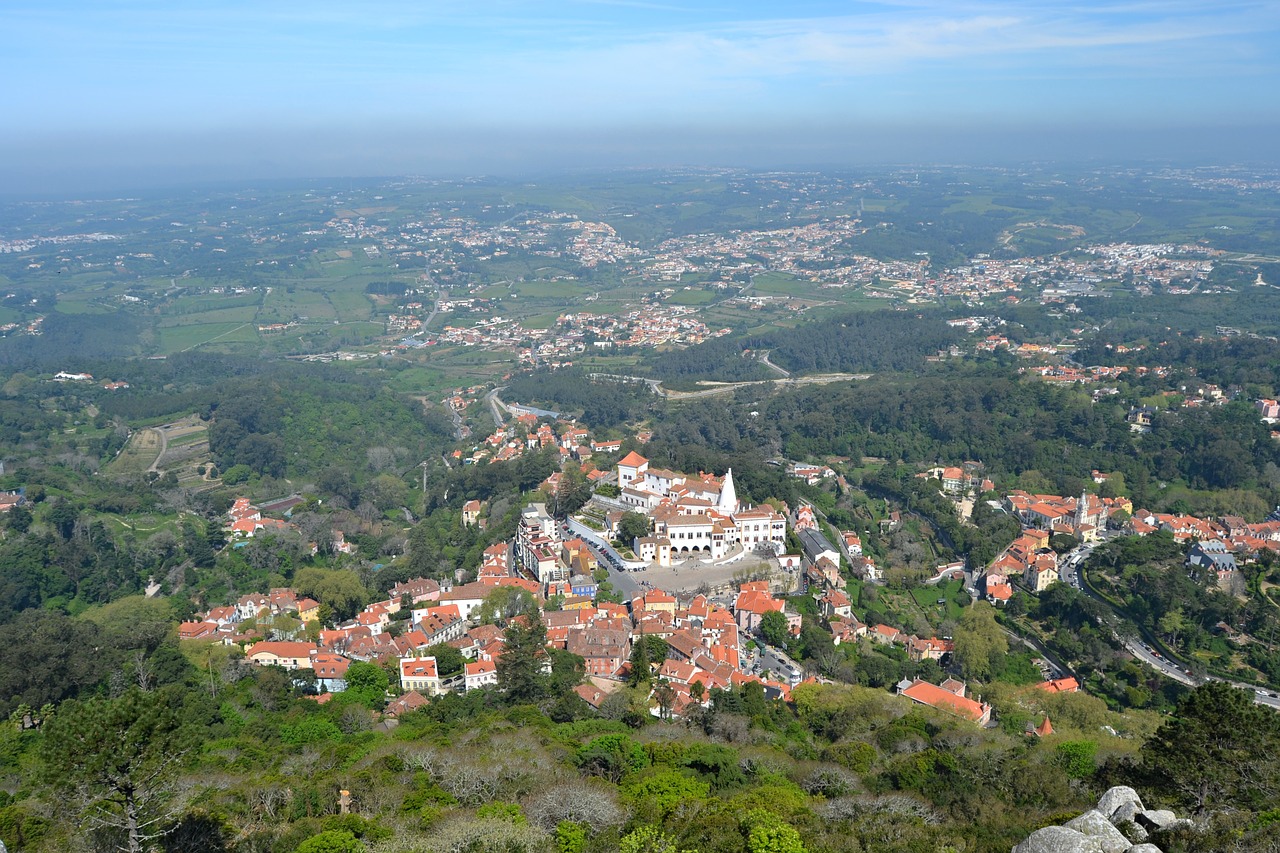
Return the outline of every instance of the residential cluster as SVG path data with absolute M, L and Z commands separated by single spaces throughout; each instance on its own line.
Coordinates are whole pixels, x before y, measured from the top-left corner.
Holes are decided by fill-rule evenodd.
M 245 497 L 237 497 L 227 512 L 228 519 L 226 530 L 233 540 L 233 544 L 242 544 L 247 540 L 264 533 L 291 532 L 300 533 L 296 525 L 286 520 L 263 515 L 263 511 L 287 514 L 296 506 L 302 503 L 303 499 L 297 495 L 271 502 L 260 507 L 253 504 Z M 342 531 L 335 528 L 330 531 L 329 547 L 335 553 L 353 554 L 357 548 L 351 543 L 347 542 Z M 313 541 L 309 544 L 312 554 L 319 552 L 319 543 Z
M 60 235 L 40 235 L 24 238 L 0 239 L 0 254 L 21 253 L 28 252 L 44 246 L 57 245 L 69 245 L 81 243 L 91 243 L 113 241 L 121 239 L 118 235 L 101 232 Z
M 1101 498 L 1085 491 L 1077 498 L 1043 494 L 1032 495 L 1020 490 L 1014 490 L 1004 497 L 1003 505 L 1024 527 L 1023 531 L 985 570 L 979 582 L 986 597 L 995 604 L 1005 605 L 1013 595 L 1011 583 L 1014 579 L 1020 580 L 1031 592 L 1039 593 L 1061 580 L 1063 567 L 1058 555 L 1049 545 L 1052 535 L 1066 535 L 1082 542 L 1097 541 L 1111 515 L 1121 511 L 1131 514 L 1133 507 L 1128 498 Z

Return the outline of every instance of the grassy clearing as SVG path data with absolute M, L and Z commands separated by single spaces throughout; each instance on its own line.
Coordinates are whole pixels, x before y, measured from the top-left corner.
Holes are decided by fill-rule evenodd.
M 410 368 L 397 372 L 388 384 L 393 390 L 404 393 L 411 393 L 429 395 L 437 394 L 453 388 L 454 384 L 448 375 L 443 371 L 423 366 Z
M 208 434 L 207 428 L 201 428 L 177 435 L 169 435 L 167 444 L 169 448 L 181 447 L 191 445 L 202 441 L 207 440 Z
M 753 286 L 747 295 L 785 295 L 790 296 L 811 295 L 817 286 L 810 282 L 798 280 L 791 276 L 778 273 L 767 273 L 756 276 L 753 280 Z
M 175 516 L 160 518 L 150 515 L 128 520 L 116 515 L 103 514 L 97 517 L 104 522 L 114 535 L 118 537 L 128 533 L 133 535 L 140 540 L 149 538 L 163 531 L 168 531 L 181 538 L 182 533 L 181 520 Z
M 526 329 L 550 329 L 555 323 L 563 311 L 550 312 L 534 314 L 522 318 L 521 323 Z
M 184 297 L 165 309 L 162 313 L 167 316 L 191 315 L 233 308 L 256 307 L 261 304 L 263 296 L 257 293 L 251 293 L 242 295 L 207 295 Z
M 916 588 L 911 591 L 912 597 L 931 619 L 944 620 L 959 620 L 963 610 L 963 602 L 968 602 L 968 595 L 964 592 L 963 581 L 946 581 L 935 586 Z M 944 604 L 937 604 L 940 599 Z
M 249 323 L 216 323 L 208 324 L 163 328 L 159 330 L 160 351 L 166 354 L 183 351 L 212 343 L 226 343 L 257 342 L 258 334 L 254 325 Z
M 358 291 L 345 290 L 329 292 L 327 296 L 338 318 L 343 321 L 367 320 L 372 315 L 372 303 L 362 290 Z
M 679 291 L 667 299 L 669 304 L 692 306 L 708 304 L 715 300 L 717 295 L 712 291 L 700 289 L 684 290 Z
M 291 293 L 286 289 L 274 289 L 266 299 L 258 319 L 263 322 L 282 322 L 297 316 L 304 316 L 314 320 L 331 320 L 336 318 L 336 312 L 324 293 L 314 290 L 295 290 Z
M 152 464 L 156 462 L 160 454 L 161 442 L 160 433 L 155 429 L 147 428 L 135 432 L 123 449 L 112 462 L 107 465 L 105 469 L 108 473 L 124 475 L 129 474 L 139 474 L 148 470 Z
M 211 310 L 199 313 L 165 317 L 160 324 L 161 329 L 175 328 L 185 326 L 209 325 L 222 323 L 235 324 L 254 322 L 258 310 L 256 306 L 242 306 Z
M 570 281 L 534 281 L 532 282 L 522 282 L 516 286 L 517 291 L 522 298 L 551 298 L 572 299 L 591 294 L 591 289 L 581 284 Z

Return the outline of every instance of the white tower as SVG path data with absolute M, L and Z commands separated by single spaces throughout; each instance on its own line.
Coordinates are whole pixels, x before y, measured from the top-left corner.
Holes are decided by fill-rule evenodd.
M 732 513 L 737 511 L 738 507 L 738 501 L 732 477 L 732 470 L 730 467 L 724 477 L 722 486 L 717 503 L 716 509 L 724 513 Z

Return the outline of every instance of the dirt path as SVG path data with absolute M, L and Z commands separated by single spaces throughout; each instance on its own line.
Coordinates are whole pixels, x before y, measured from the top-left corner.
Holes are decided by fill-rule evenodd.
M 168 440 L 165 429 L 148 428 L 148 431 L 158 436 L 159 449 L 156 458 L 147 469 L 148 473 L 153 472 L 158 472 L 158 464 L 164 456 L 167 450 Z

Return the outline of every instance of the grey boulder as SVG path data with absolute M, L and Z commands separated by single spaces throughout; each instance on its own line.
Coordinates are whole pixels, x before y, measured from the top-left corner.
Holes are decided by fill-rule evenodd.
M 1122 803 L 1109 817 L 1110 821 L 1114 824 L 1119 825 L 1126 822 L 1134 822 L 1137 813 L 1141 810 L 1139 805 L 1131 801 Z
M 1148 830 L 1166 829 L 1180 823 L 1175 813 L 1169 810 L 1144 810 L 1137 813 L 1134 820 Z
M 1059 826 L 1049 826 L 1036 831 L 1015 848 L 1013 853 L 1105 853 L 1099 840 L 1072 829 Z
M 1091 810 L 1070 821 L 1065 824 L 1066 828 L 1074 830 L 1096 840 L 1101 846 L 1103 853 L 1124 853 L 1133 845 L 1099 810 Z
M 1123 805 L 1132 803 L 1136 811 L 1140 811 L 1144 808 L 1140 797 L 1134 789 L 1128 786 L 1117 786 L 1108 790 L 1100 799 L 1096 809 L 1105 817 L 1110 820 Z

